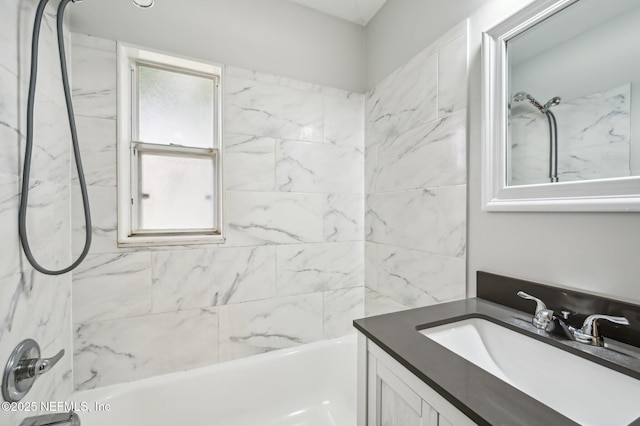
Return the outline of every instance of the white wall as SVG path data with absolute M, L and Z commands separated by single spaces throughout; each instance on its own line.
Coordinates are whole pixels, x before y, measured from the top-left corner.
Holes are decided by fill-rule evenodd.
M 476 270 L 483 270 L 610 296 L 614 298 L 640 303 L 640 263 L 637 258 L 640 253 L 640 215 L 636 213 L 482 213 L 480 200 L 481 152 L 481 33 L 490 28 L 531 2 L 530 0 L 487 0 L 470 14 L 470 50 L 469 119 L 468 141 L 469 145 L 468 282 L 470 294 L 475 294 Z M 416 43 L 411 34 L 418 34 L 423 26 L 438 25 L 442 18 L 412 3 L 413 7 L 406 6 L 403 10 L 407 20 L 401 20 L 400 12 L 387 20 L 385 13 L 374 18 L 377 31 L 385 27 L 397 29 L 396 22 L 405 22 L 405 28 L 398 32 L 388 31 L 388 39 L 383 42 L 368 33 L 368 51 L 389 52 L 394 47 L 402 50 L 404 45 Z M 388 66 L 369 61 L 376 70 L 370 70 L 370 76 L 384 75 Z M 390 0 L 389 6 L 394 5 L 394 0 Z M 373 28 L 371 23 L 367 31 Z
M 365 40 L 363 27 L 283 0 L 160 0 L 150 10 L 142 10 L 132 5 L 131 0 L 102 0 L 78 3 L 71 6 L 72 31 L 113 40 L 118 40 L 211 61 L 361 93 L 365 92 L 364 75 Z

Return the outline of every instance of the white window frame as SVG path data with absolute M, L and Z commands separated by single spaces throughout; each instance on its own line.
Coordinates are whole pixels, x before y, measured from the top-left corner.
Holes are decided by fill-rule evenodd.
M 117 238 L 119 247 L 207 244 L 224 244 L 223 221 L 222 148 L 222 66 L 167 54 L 118 42 L 117 103 L 117 159 L 118 217 Z M 214 148 L 201 148 L 155 144 L 151 141 L 139 141 L 135 134 L 137 129 L 137 108 L 133 106 L 137 101 L 137 92 L 136 69 L 138 64 L 176 71 L 181 73 L 211 78 L 215 81 L 216 92 L 214 96 Z M 139 151 L 187 156 L 192 155 L 199 158 L 211 157 L 214 164 L 214 228 L 206 230 L 198 229 L 182 229 L 162 231 L 137 230 L 137 222 L 138 168 L 137 164 Z

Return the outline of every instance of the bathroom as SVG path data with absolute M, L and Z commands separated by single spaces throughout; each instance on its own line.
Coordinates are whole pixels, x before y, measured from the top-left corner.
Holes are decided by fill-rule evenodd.
M 40 377 L 23 401 L 68 401 L 75 392 L 90 391 L 194 369 L 242 361 L 255 355 L 354 335 L 353 319 L 476 297 L 480 270 L 639 305 L 640 214 L 628 211 L 566 210 L 489 211 L 485 209 L 483 136 L 486 126 L 482 52 L 483 34 L 523 9 L 548 0 L 407 0 L 328 2 L 274 0 L 156 1 L 152 8 L 135 7 L 130 0 L 88 0 L 68 3 L 64 29 L 74 110 L 92 217 L 91 247 L 84 261 L 72 272 L 51 276 L 35 271 L 24 255 L 18 229 L 26 130 L 32 32 L 37 0 L 0 0 L 0 139 L 6 145 L 0 160 L 0 234 L 4 242 L 0 259 L 0 358 L 4 364 L 21 340 L 35 339 L 45 358 L 66 351 L 53 369 Z M 126 240 L 127 194 L 123 191 L 120 141 L 132 114 L 123 105 L 122 65 L 129 51 L 137 49 L 219 68 L 221 121 L 218 219 L 225 240 L 141 246 Z M 74 262 L 83 251 L 86 226 L 62 88 L 55 32 L 56 0 L 46 9 L 41 34 L 27 226 L 32 255 L 46 268 L 62 269 Z M 3 409 L 0 424 L 17 425 L 26 417 L 45 413 Z M 425 134 L 419 147 L 403 136 L 423 130 Z

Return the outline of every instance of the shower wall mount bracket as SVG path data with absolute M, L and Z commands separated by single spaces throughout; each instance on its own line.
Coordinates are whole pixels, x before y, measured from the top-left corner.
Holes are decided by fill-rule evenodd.
M 29 391 L 38 377 L 47 372 L 63 357 L 65 353 L 64 348 L 53 357 L 44 359 L 40 358 L 41 354 L 40 348 L 37 342 L 32 339 L 26 339 L 19 343 L 13 351 L 10 356 L 5 367 L 2 382 L 2 394 L 5 401 L 10 402 L 16 402 L 21 400 Z

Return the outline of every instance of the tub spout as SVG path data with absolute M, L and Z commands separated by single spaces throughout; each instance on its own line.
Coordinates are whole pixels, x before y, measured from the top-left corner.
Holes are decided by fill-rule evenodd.
M 68 413 L 63 413 L 49 414 L 25 418 L 19 426 L 81 426 L 81 422 L 78 415 L 73 410 Z

